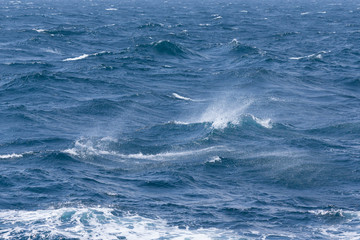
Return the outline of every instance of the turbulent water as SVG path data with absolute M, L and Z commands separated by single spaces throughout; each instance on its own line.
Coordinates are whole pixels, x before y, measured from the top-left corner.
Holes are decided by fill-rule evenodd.
M 90 0 L 0 1 L 0 239 L 205 239 L 360 239 L 360 2 L 331 0 L 294 1 L 206 0 L 202 1 Z

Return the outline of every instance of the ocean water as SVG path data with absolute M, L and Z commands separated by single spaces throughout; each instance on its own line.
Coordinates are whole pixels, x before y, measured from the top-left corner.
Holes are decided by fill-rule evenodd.
M 360 239 L 360 2 L 353 0 L 275 0 L 267 1 L 233 0 L 168 1 L 158 0 L 56 0 L 10 1 L 0 0 L 0 239 L 117 239 L 140 240 L 273 239 Z

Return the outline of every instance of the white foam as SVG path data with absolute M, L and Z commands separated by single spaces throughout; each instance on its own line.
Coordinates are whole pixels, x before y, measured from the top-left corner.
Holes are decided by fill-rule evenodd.
M 4 159 L 15 158 L 19 158 L 23 157 L 23 154 L 18 154 L 12 153 L 14 154 L 10 154 L 0 155 L 0 159 Z
M 261 119 L 256 117 L 252 115 L 251 114 L 252 119 L 257 123 L 263 127 L 266 128 L 272 128 L 272 124 L 271 119 L 267 118 L 269 119 Z
M 117 11 L 119 9 L 115 8 L 108 8 L 104 10 L 108 11 Z
M 40 210 L 33 211 L 17 210 L 0 210 L 0 221 L 3 227 L 0 231 L 0 238 L 5 239 L 25 238 L 30 239 L 39 237 L 43 239 L 61 238 L 74 238 L 82 240 L 91 239 L 97 240 L 100 239 L 112 240 L 118 239 L 139 240 L 171 239 L 175 240 L 186 239 L 192 240 L 199 239 L 205 240 L 216 239 L 239 239 L 238 235 L 231 231 L 217 229 L 213 228 L 188 230 L 188 228 L 184 229 L 180 229 L 175 226 L 169 226 L 165 220 L 145 218 L 138 215 L 125 214 L 121 216 L 115 215 L 112 208 L 96 207 L 92 208 L 81 207 L 77 208 L 67 208 Z
M 339 239 L 344 240 L 351 239 L 355 239 L 360 240 L 360 211 L 347 211 L 340 209 L 332 209 L 330 210 L 312 210 L 308 212 L 320 217 L 337 217 L 343 219 L 342 224 L 338 224 L 326 225 L 314 228 L 313 231 L 321 233 L 326 239 Z
M 344 217 L 344 211 L 340 209 L 338 210 L 333 209 L 329 210 L 311 210 L 308 212 L 319 216 L 335 216 Z
M 302 15 L 307 15 L 311 12 L 304 12 L 302 13 L 300 14 Z
M 84 54 L 82 55 L 77 57 L 64 59 L 63 61 L 75 61 L 79 60 L 84 59 L 90 56 L 89 54 Z
M 186 97 L 180 95 L 176 93 L 172 93 L 173 96 L 178 99 L 189 101 L 194 101 L 190 98 Z
M 222 19 L 222 16 L 215 16 L 217 17 L 213 18 L 215 20 Z

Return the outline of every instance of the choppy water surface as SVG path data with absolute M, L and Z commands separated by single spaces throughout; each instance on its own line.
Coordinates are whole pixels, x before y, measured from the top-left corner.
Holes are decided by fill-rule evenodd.
M 0 239 L 360 239 L 360 46 L 360 1 L 233 1 L 217 0 L 195 1 L 59 1 L 0 1 Z

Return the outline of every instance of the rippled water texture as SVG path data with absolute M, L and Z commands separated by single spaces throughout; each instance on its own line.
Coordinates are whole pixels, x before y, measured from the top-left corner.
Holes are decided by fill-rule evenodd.
M 360 2 L 331 0 L 321 1 L 228 1 L 218 0 L 196 1 L 129 1 L 83 1 L 58 0 L 0 1 L 0 239 L 211 239 L 360 239 L 360 71 Z

